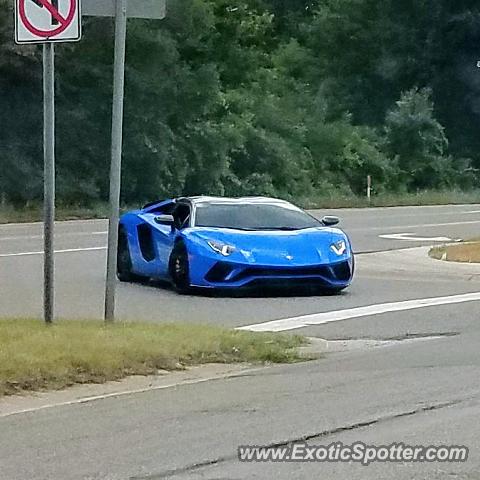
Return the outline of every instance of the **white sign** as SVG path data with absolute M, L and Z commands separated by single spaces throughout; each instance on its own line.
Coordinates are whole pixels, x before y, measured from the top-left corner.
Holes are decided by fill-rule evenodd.
M 80 0 L 15 0 L 15 40 L 18 44 L 79 41 L 81 37 L 81 23 Z
M 127 17 L 130 18 L 157 19 L 162 19 L 166 17 L 166 0 L 127 0 Z M 115 17 L 115 10 L 116 4 L 115 0 L 82 0 L 82 15 L 87 16 L 98 16 Z

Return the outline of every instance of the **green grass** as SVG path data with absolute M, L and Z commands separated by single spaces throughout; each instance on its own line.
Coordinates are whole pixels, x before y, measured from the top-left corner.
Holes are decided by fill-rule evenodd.
M 16 223 L 37 222 L 42 220 L 43 214 L 41 205 L 36 204 L 21 208 L 15 208 L 8 205 L 0 206 L 0 224 L 11 223 Z M 56 212 L 56 220 L 75 220 L 86 219 L 107 218 L 108 214 L 108 205 L 103 203 L 92 207 L 72 206 L 57 207 Z
M 292 201 L 305 208 L 354 208 L 426 205 L 461 204 L 480 203 L 480 190 L 466 192 L 456 191 L 426 191 L 415 193 L 373 195 L 370 203 L 365 196 L 334 194 L 328 196 L 320 195 L 312 197 L 295 199 Z M 56 215 L 57 220 L 67 220 L 84 219 L 107 218 L 108 210 L 108 205 L 104 203 L 98 203 L 97 205 L 88 207 L 76 206 L 57 206 Z M 0 223 L 27 222 L 42 221 L 42 206 L 38 204 L 23 208 L 14 208 L 8 205 L 0 206 Z M 125 211 L 139 207 L 139 205 L 125 206 L 121 210 Z
M 106 326 L 101 322 L 89 321 L 63 321 L 47 327 L 39 320 L 17 319 L 0 320 L 0 396 L 27 391 L 50 389 L 60 389 L 74 384 L 97 383 L 121 379 L 127 376 L 155 374 L 159 370 L 179 370 L 187 366 L 210 363 L 287 363 L 300 361 L 299 347 L 307 343 L 303 337 L 288 335 L 238 331 L 211 326 L 162 324 L 158 325 L 136 323 L 118 324 Z

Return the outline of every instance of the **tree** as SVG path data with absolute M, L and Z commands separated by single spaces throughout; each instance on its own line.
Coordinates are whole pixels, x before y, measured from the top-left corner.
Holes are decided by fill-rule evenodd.
M 122 200 L 129 204 L 180 194 L 275 195 L 295 199 L 335 193 L 363 193 L 367 174 L 375 177 L 376 189 L 416 190 L 420 188 L 471 187 L 477 174 L 468 157 L 480 167 L 480 138 L 476 133 L 480 100 L 477 63 L 477 46 L 480 35 L 479 9 L 472 1 L 451 3 L 444 0 L 321 0 L 181 0 L 171 1 L 168 17 L 164 21 L 130 20 L 128 30 Z M 90 204 L 108 199 L 113 51 L 113 19 L 92 18 L 85 20 L 82 42 L 56 46 L 57 139 L 57 190 L 59 203 Z M 42 199 L 42 146 L 41 47 L 14 45 L 11 1 L 0 0 L 0 109 L 9 126 L 0 130 L 0 197 L 20 205 Z
M 402 94 L 401 98 L 387 114 L 385 131 L 386 135 L 386 149 L 390 155 L 395 156 L 400 170 L 401 184 L 409 190 L 446 187 L 454 185 L 455 177 L 452 159 L 446 154 L 448 143 L 444 129 L 434 116 L 430 90 L 414 88 Z

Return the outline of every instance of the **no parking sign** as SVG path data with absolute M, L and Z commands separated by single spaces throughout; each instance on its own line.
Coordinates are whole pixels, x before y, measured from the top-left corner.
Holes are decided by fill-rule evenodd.
M 15 41 L 20 44 L 33 43 L 78 41 L 81 37 L 81 23 L 80 0 L 15 0 Z

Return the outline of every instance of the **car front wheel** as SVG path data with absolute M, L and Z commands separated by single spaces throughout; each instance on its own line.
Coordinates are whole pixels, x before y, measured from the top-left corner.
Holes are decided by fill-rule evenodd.
M 190 271 L 187 247 L 182 243 L 177 243 L 174 248 L 170 260 L 170 275 L 175 289 L 180 293 L 188 293 L 191 287 L 190 280 Z

